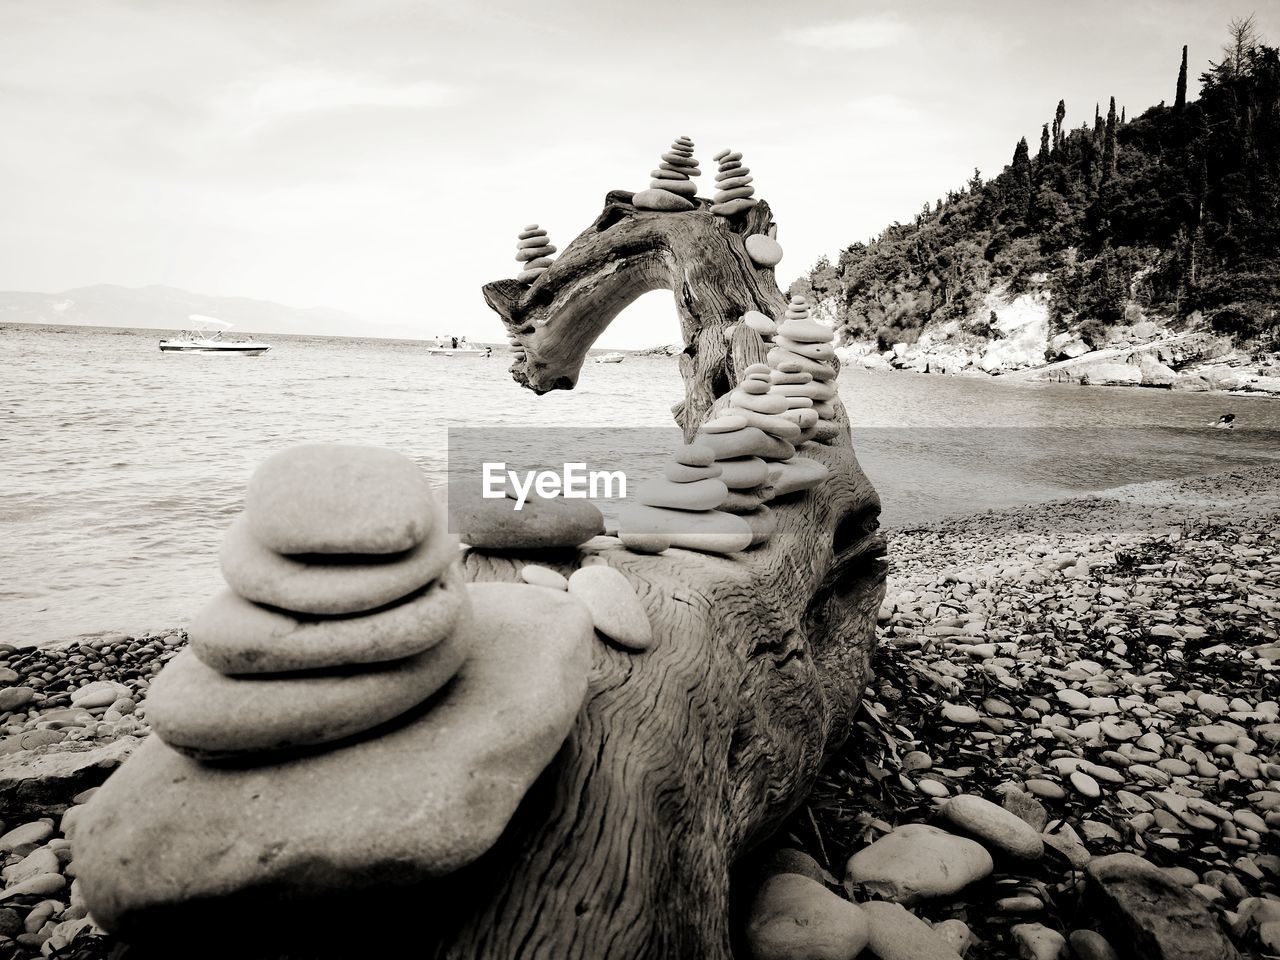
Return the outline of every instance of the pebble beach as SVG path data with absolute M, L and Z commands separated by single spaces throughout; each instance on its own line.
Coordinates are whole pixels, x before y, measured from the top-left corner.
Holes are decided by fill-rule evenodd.
M 1280 564 L 1273 545 L 1280 528 L 1280 468 L 1266 467 L 1117 489 L 1075 500 L 975 515 L 890 532 L 891 567 L 875 665 L 855 736 L 830 766 L 790 830 L 787 872 L 804 874 L 823 894 L 863 905 L 869 955 L 883 960 L 1164 956 L 1280 956 L 1280 679 Z M 115 945 L 89 918 L 77 887 L 74 834 L 78 807 L 147 734 L 146 697 L 153 676 L 187 644 L 183 630 L 147 636 L 105 635 L 42 649 L 0 647 L 0 957 L 108 957 Z M 1174 944 L 1215 952 L 1175 954 Z

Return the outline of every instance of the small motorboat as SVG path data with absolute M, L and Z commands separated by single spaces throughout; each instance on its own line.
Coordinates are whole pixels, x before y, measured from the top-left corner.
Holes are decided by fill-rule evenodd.
M 624 361 L 626 355 L 619 353 L 608 353 L 593 357 L 594 362 L 601 363 L 620 363 Z
M 188 318 L 191 324 L 190 329 L 180 332 L 175 338 L 159 340 L 160 351 L 166 353 L 232 356 L 258 356 L 270 350 L 269 344 L 251 340 L 237 340 L 223 336 L 233 325 L 212 317 L 191 314 Z
M 479 347 L 462 341 L 457 347 L 432 344 L 425 349 L 429 355 L 468 358 L 488 358 L 492 353 L 492 347 Z

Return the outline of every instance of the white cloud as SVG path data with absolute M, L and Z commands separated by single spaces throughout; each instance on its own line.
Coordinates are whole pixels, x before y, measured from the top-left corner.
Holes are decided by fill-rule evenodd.
M 221 113 L 235 119 L 244 129 L 254 129 L 276 121 L 306 114 L 346 109 L 372 108 L 429 109 L 445 105 L 454 99 L 457 90 L 449 85 L 428 80 L 398 82 L 372 76 L 310 67 L 292 66 L 269 71 L 249 81 L 238 81 L 227 87 L 220 99 Z
M 788 31 L 785 36 L 788 42 L 796 44 L 834 50 L 871 50 L 892 46 L 906 39 L 909 32 L 907 24 L 893 16 L 868 16 L 841 21 L 819 24 Z

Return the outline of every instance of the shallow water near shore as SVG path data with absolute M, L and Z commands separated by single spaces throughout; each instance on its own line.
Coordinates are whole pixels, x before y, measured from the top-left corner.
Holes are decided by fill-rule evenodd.
M 512 383 L 505 361 L 429 357 L 417 342 L 266 336 L 273 351 L 259 359 L 162 355 L 156 347 L 160 332 L 0 326 L 5 365 L 0 387 L 0 639 L 25 645 L 107 630 L 139 630 L 184 624 L 218 587 L 217 546 L 254 466 L 273 451 L 306 440 L 383 444 L 414 456 L 436 481 L 444 481 L 448 427 L 585 427 L 583 459 L 616 452 L 590 449 L 591 427 L 664 427 L 684 390 L 673 358 L 630 358 L 622 364 L 586 364 L 578 389 L 539 398 Z M 1124 484 L 1203 473 L 1280 458 L 1280 401 L 1134 389 L 998 383 L 990 380 L 848 370 L 840 378 L 840 391 L 852 417 L 859 459 L 882 496 L 885 524 L 898 527 L 1020 503 L 1049 501 Z M 1219 432 L 1208 425 L 1229 410 L 1237 415 L 1237 430 Z

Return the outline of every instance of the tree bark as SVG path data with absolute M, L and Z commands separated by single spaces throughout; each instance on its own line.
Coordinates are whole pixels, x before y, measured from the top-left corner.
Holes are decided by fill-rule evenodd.
M 787 301 L 777 287 L 773 268 L 756 266 L 745 250 L 745 237 L 770 230 L 772 215 L 765 201 L 730 219 L 710 213 L 709 202 L 701 199 L 693 212 L 669 213 L 636 210 L 628 192 L 612 191 L 606 196 L 604 209 L 596 221 L 569 244 L 548 270 L 529 286 L 514 280 L 495 281 L 482 288 L 486 300 L 518 339 L 527 356 L 512 365 L 513 379 L 538 393 L 574 388 L 589 348 L 619 312 L 644 293 L 663 288 L 672 290 L 686 352 L 681 364 L 687 395 L 676 411 L 676 420 L 688 435 L 704 420 L 712 402 L 740 378 L 724 332 L 751 309 L 781 319 Z
M 869 670 L 876 615 L 884 593 L 883 541 L 875 531 L 879 503 L 847 446 L 804 451 L 828 464 L 834 473 L 819 495 L 800 495 L 777 507 L 780 524 L 771 543 L 732 561 L 677 550 L 656 558 L 613 548 L 601 554 L 638 588 L 660 642 L 639 657 L 598 644 L 588 702 L 552 775 L 546 798 L 522 811 L 527 818 L 501 880 L 501 893 L 464 918 L 435 949 L 438 957 L 640 958 L 685 957 L 731 959 L 729 922 L 732 871 L 736 861 L 773 832 L 807 795 L 825 759 L 846 739 Z M 464 558 L 468 579 L 515 579 L 524 561 L 473 551 Z M 556 567 L 567 576 L 578 564 L 574 556 Z

